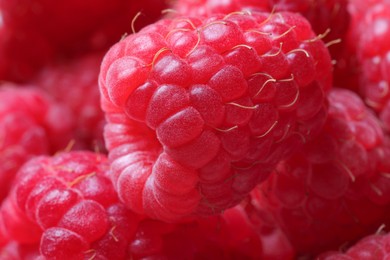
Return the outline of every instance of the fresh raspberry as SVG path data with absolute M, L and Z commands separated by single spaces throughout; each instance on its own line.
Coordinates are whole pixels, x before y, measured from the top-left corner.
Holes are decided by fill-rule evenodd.
M 388 217 L 389 194 L 390 184 L 379 185 L 377 180 L 385 177 L 381 171 L 390 169 L 389 165 L 384 163 L 389 153 L 378 119 L 364 104 L 362 100 L 354 93 L 348 90 L 334 89 L 329 95 L 329 115 L 322 133 L 318 138 L 305 144 L 304 148 L 290 158 L 280 163 L 269 179 L 251 193 L 256 203 L 273 214 L 275 221 L 287 235 L 299 254 L 316 254 L 325 250 L 336 249 L 343 244 L 349 241 L 353 241 L 376 230 Z
M 121 200 L 134 211 L 160 220 L 173 221 L 189 215 L 204 215 L 217 213 L 235 205 L 253 189 L 256 184 L 266 179 L 278 161 L 290 154 L 302 141 L 302 137 L 310 139 L 321 127 L 326 115 L 324 92 L 329 91 L 331 84 L 331 64 L 329 54 L 323 42 L 317 38 L 304 18 L 293 13 L 261 13 L 253 12 L 211 17 L 205 20 L 185 17 L 162 20 L 141 30 L 138 34 L 131 35 L 112 47 L 103 60 L 99 81 L 102 95 L 102 104 L 108 123 L 105 129 L 105 139 L 112 166 L 112 180 Z
M 61 63 L 54 66 L 47 67 L 41 71 L 37 78 L 31 83 L 43 89 L 53 96 L 57 102 L 69 108 L 73 114 L 74 124 L 74 132 L 73 137 L 76 141 L 75 148 L 82 149 L 87 149 L 104 151 L 103 128 L 105 121 L 103 112 L 100 106 L 100 97 L 98 83 L 98 77 L 101 61 L 104 55 L 100 54 L 89 54 L 80 58 L 71 61 L 67 63 Z
M 50 97 L 40 90 L 37 90 L 27 86 L 23 88 L 18 87 L 12 84 L 3 84 L 0 89 L 0 175 L 0 201 L 2 201 L 8 192 L 10 186 L 17 171 L 22 164 L 32 157 L 37 155 L 54 153 L 61 149 L 65 148 L 71 137 L 72 121 L 69 111 L 65 108 L 55 103 Z
M 212 216 L 178 224 L 172 224 L 155 220 L 146 219 L 141 222 L 138 228 L 135 238 L 129 246 L 130 253 L 133 259 L 262 259 L 262 246 L 260 238 L 256 231 L 250 223 L 245 213 L 242 208 L 237 206 L 231 209 L 226 210 L 222 215 Z
M 222 1 L 212 0 L 193 1 L 195 0 L 177 0 L 173 6 L 176 12 L 183 15 L 196 16 L 200 15 L 205 16 L 221 13 L 227 14 L 245 10 L 254 11 L 273 11 L 280 12 L 285 11 L 301 13 L 310 23 L 315 33 L 319 34 L 322 39 L 326 42 L 338 41 L 343 38 L 347 31 L 350 18 L 347 8 L 348 0 L 320 0 L 316 1 L 308 0 L 229 0 Z M 339 56 L 340 46 L 332 46 L 330 49 L 332 56 Z
M 126 209 L 118 200 L 117 195 L 107 175 L 109 165 L 105 155 L 82 151 L 77 152 L 60 153 L 52 157 L 43 156 L 32 159 L 19 170 L 12 192 L 3 204 L 1 210 L 1 220 L 4 225 L 3 237 L 22 243 L 40 243 L 40 252 L 47 259 L 126 259 L 127 245 L 135 233 L 138 222 L 138 217 Z M 23 225 L 30 227 L 21 232 Z
M 167 7 L 164 0 L 148 0 L 140 1 L 120 0 L 116 1 L 104 0 L 97 1 L 91 0 L 60 0 L 55 2 L 48 0 L 0 0 L 0 14 L 1 18 L 0 29 L 0 55 L 2 59 L 0 63 L 0 80 L 23 81 L 30 79 L 39 67 L 54 59 L 62 59 L 69 56 L 73 56 L 91 50 L 105 50 L 120 39 L 123 34 L 132 32 L 132 21 L 138 12 L 142 13 L 134 23 L 134 29 L 137 30 L 155 21 L 161 16 L 161 10 Z M 5 34 L 3 37 L 2 27 Z
M 380 259 L 389 259 L 390 255 L 390 234 L 383 234 L 380 233 L 376 234 L 370 235 L 362 239 L 354 245 L 348 249 L 345 253 L 341 252 L 333 251 L 324 253 L 318 256 L 316 259 L 321 260 L 352 260 L 359 259 L 363 260 Z

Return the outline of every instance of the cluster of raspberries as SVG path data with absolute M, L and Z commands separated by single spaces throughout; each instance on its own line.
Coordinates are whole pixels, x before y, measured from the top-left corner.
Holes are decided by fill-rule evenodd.
M 66 0 L 0 0 L 0 260 L 61 260 L 210 259 L 319 260 L 390 259 L 390 0 L 173 0 L 118 1 Z

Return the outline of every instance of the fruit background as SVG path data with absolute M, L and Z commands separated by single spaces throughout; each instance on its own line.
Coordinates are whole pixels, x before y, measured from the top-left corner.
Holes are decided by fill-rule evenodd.
M 0 260 L 81 259 L 304 259 L 332 260 L 359 259 L 389 259 L 390 251 L 390 44 L 390 0 L 190 0 L 98 1 L 0 0 Z

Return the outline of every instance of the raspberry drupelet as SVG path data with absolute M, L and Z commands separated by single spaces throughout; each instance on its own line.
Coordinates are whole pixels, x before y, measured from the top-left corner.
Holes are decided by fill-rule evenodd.
M 124 39 L 112 47 L 103 60 L 99 80 L 102 99 L 102 107 L 106 114 L 105 139 L 112 167 L 112 180 L 120 198 L 130 209 L 153 218 L 171 222 L 193 215 L 203 215 L 216 214 L 239 203 L 258 183 L 266 179 L 277 163 L 288 155 L 305 140 L 309 140 L 320 131 L 326 116 L 325 93 L 329 91 L 332 79 L 330 55 L 325 45 L 313 32 L 308 22 L 300 15 L 286 12 L 282 13 L 237 12 L 227 15 L 217 15 L 204 19 L 181 17 L 161 20 Z
M 0 213 L 0 242 L 15 241 L 21 244 L 34 244 L 39 243 L 39 250 L 42 256 L 46 259 L 126 259 L 128 254 L 127 249 L 128 244 L 133 237 L 138 225 L 139 217 L 125 208 L 118 200 L 117 195 L 110 180 L 106 175 L 110 167 L 105 156 L 106 155 L 83 151 L 60 153 L 52 157 L 44 156 L 37 157 L 29 161 L 19 170 L 15 183 L 9 196 L 2 205 Z

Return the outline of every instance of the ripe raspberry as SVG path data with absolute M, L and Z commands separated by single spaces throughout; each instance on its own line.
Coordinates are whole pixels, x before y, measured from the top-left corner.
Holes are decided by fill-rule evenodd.
M 44 154 L 50 154 L 64 148 L 70 140 L 71 129 L 72 127 L 69 111 L 63 107 L 54 103 L 52 99 L 43 92 L 29 87 L 21 88 L 11 84 L 4 84 L 0 89 L 0 175 L 0 201 L 2 201 L 8 192 L 9 188 L 18 169 L 23 163 L 34 156 Z
M 254 12 L 211 17 L 206 20 L 185 17 L 162 20 L 119 42 L 106 55 L 103 61 L 99 80 L 102 96 L 102 103 L 108 123 L 105 129 L 105 139 L 112 166 L 112 180 L 121 200 L 135 212 L 166 221 L 174 221 L 188 215 L 217 213 L 238 203 L 259 182 L 265 180 L 278 161 L 290 154 L 302 141 L 302 135 L 309 139 L 320 129 L 325 118 L 324 92 L 329 90 L 331 83 L 331 66 L 329 54 L 323 42 L 319 40 L 311 30 L 309 25 L 301 16 L 290 13 L 271 14 Z
M 100 107 L 100 97 L 98 83 L 98 75 L 103 54 L 90 54 L 74 60 L 68 63 L 61 63 L 54 66 L 46 67 L 33 82 L 33 84 L 47 91 L 59 103 L 70 109 L 73 115 L 74 121 L 74 130 L 73 137 L 76 141 L 75 148 L 82 149 L 88 149 L 104 151 L 103 128 L 105 122 L 103 112 Z
M 136 30 L 158 19 L 161 15 L 161 10 L 167 7 L 164 0 L 131 1 L 127 0 L 110 1 L 106 0 L 95 1 L 91 0 L 60 0 L 55 2 L 48 0 L 0 0 L 0 11 L 2 18 L 2 26 L 6 32 L 6 37 L 0 37 L 0 55 L 2 59 L 0 65 L 0 80 L 25 81 L 35 74 L 39 67 L 54 59 L 77 55 L 90 50 L 105 50 L 120 39 L 123 34 L 130 33 L 132 20 L 139 11 L 144 15 L 139 16 L 134 24 Z
M 349 260 L 360 259 L 364 260 L 379 259 L 388 259 L 390 255 L 390 251 L 389 247 L 390 241 L 390 234 L 382 234 L 378 234 L 370 235 L 362 239 L 354 245 L 348 249 L 345 253 L 335 251 L 333 252 L 327 252 L 322 254 L 318 256 L 317 260 Z
M 40 241 L 40 252 L 47 259 L 91 259 L 95 257 L 99 259 L 126 259 L 127 244 L 134 234 L 138 221 L 138 217 L 126 209 L 118 201 L 116 193 L 113 188 L 111 182 L 106 175 L 109 168 L 106 157 L 101 154 L 96 154 L 89 152 L 70 152 L 58 154 L 52 157 L 36 157 L 24 165 L 19 171 L 11 194 L 3 204 L 1 210 L 1 219 L 4 224 L 6 237 L 21 243 L 36 243 Z M 23 225 L 29 225 L 28 229 L 18 233 Z M 20 218 L 25 218 L 24 223 Z
M 382 170 L 388 171 L 390 167 L 384 163 L 388 154 L 383 152 L 384 146 L 383 135 L 378 120 L 357 95 L 348 90 L 334 89 L 329 95 L 329 115 L 322 134 L 316 139 L 308 142 L 300 152 L 295 154 L 290 158 L 280 163 L 269 179 L 252 192 L 253 199 L 264 209 L 272 213 L 276 222 L 286 234 L 297 251 L 301 254 L 316 254 L 325 250 L 334 249 L 349 241 L 352 241 L 375 230 L 387 219 L 389 207 L 390 197 L 384 195 L 389 193 L 390 184 L 378 186 L 377 180 L 382 174 Z
M 129 246 L 130 253 L 134 259 L 262 259 L 262 246 L 260 238 L 256 231 L 251 225 L 245 213 L 241 207 L 236 207 L 226 211 L 221 215 L 202 218 L 187 222 L 178 224 L 171 224 L 164 222 L 148 219 L 143 220 L 139 226 L 135 238 Z

